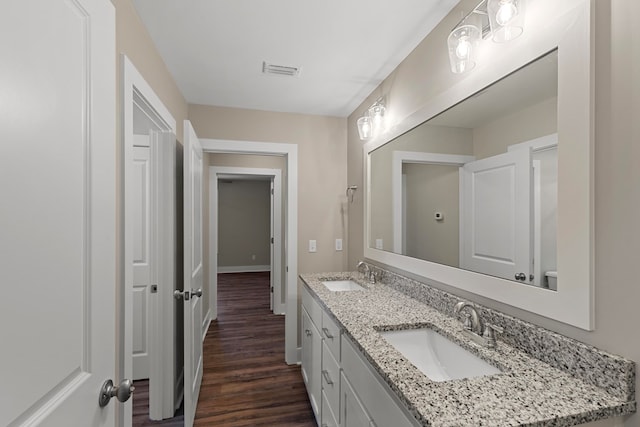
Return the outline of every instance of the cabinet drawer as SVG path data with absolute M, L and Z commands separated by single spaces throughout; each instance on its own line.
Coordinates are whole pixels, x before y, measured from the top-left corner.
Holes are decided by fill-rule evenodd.
M 322 369 L 321 374 L 322 380 L 322 388 L 327 399 L 327 404 L 332 410 L 334 414 L 339 413 L 340 393 L 340 367 L 331 353 L 325 341 L 322 347 Z
M 322 336 L 336 360 L 336 361 L 340 362 L 341 358 L 340 350 L 341 342 L 341 330 L 337 323 L 324 311 L 322 313 Z
M 328 400 L 324 391 L 322 393 L 322 419 L 320 423 L 321 427 L 340 427 L 337 421 L 337 417 L 334 414 L 333 409 L 329 405 Z
M 375 425 L 380 426 L 410 427 L 419 425 L 416 419 L 409 414 L 389 387 L 378 375 L 346 336 L 342 335 L 342 362 L 343 374 L 347 377 L 355 392 L 366 409 Z
M 301 289 L 302 297 L 302 304 L 307 311 L 311 319 L 320 330 L 322 323 L 322 309 L 318 302 L 315 300 L 307 288 L 306 285 L 302 285 Z

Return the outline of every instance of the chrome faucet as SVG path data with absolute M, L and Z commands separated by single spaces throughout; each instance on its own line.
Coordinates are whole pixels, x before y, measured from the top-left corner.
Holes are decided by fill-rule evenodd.
M 462 333 L 476 343 L 491 348 L 495 348 L 496 346 L 495 332 L 502 333 L 504 332 L 503 328 L 487 323 L 483 322 L 474 305 L 468 302 L 461 301 L 456 304 L 454 311 L 455 314 L 459 314 L 463 309 L 468 308 L 469 314 L 465 319 Z
M 364 261 L 360 261 L 357 265 L 357 271 L 360 271 L 361 267 L 364 267 L 365 272 L 363 273 L 365 277 L 370 283 L 375 284 L 376 282 L 376 276 L 375 272 L 371 270 L 371 269 Z
M 478 314 L 475 307 L 470 302 L 461 301 L 456 304 L 454 311 L 455 314 L 459 314 L 464 308 L 469 308 L 469 316 L 466 318 L 464 326 L 466 330 L 469 330 L 479 335 L 483 335 L 483 324 L 482 320 Z

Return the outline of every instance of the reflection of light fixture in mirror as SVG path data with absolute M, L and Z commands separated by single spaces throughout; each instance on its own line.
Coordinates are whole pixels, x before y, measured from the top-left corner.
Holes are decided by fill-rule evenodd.
M 498 42 L 506 42 L 515 39 L 523 33 L 524 21 L 524 12 L 525 0 L 488 0 L 487 11 L 489 18 L 493 41 Z
M 385 131 L 385 118 L 386 108 L 384 104 L 383 98 L 379 98 L 374 104 L 365 111 L 364 115 L 357 120 L 358 133 L 361 140 L 367 140 Z
M 475 67 L 475 53 L 477 45 L 481 35 L 481 31 L 474 25 L 462 25 L 453 30 L 448 37 L 448 46 L 451 69 L 453 73 L 462 73 L 470 70 Z

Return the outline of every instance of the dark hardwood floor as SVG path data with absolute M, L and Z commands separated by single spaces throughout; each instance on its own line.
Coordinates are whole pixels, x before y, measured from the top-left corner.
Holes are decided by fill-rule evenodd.
M 316 426 L 315 420 L 298 365 L 288 366 L 284 361 L 284 316 L 273 315 L 269 309 L 269 273 L 218 274 L 218 319 L 212 322 L 204 342 L 204 373 L 196 415 L 195 426 L 226 426 L 230 427 L 251 426 Z M 174 427 L 183 426 L 183 416 L 157 423 L 149 421 L 147 414 L 139 414 L 148 403 L 148 393 L 138 388 L 134 394 L 134 427 L 144 427 L 157 425 Z M 145 384 L 136 382 L 136 386 Z
M 151 421 L 149 418 L 149 410 L 148 406 L 149 398 L 149 380 L 136 380 L 134 384 L 136 388 L 132 398 L 133 400 L 133 414 L 132 427 L 149 427 L 153 426 L 172 427 L 184 427 L 184 418 L 182 414 L 182 408 L 179 409 L 175 417 L 170 419 L 159 421 Z
M 218 279 L 218 319 L 211 324 L 204 343 L 204 376 L 199 399 L 195 426 L 316 426 L 315 421 L 302 378 L 299 365 L 288 366 L 284 361 L 284 317 L 271 314 L 269 307 L 269 273 L 238 273 L 234 274 L 219 274 Z

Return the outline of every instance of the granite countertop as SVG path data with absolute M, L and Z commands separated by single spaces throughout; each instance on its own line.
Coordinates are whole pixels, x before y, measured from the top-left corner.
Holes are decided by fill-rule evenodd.
M 462 322 L 383 284 L 370 284 L 362 280 L 357 273 L 317 273 L 300 276 L 313 295 L 343 328 L 346 333 L 417 420 L 424 425 L 445 427 L 478 426 L 569 426 L 635 412 L 636 402 L 623 399 L 558 369 L 502 342 L 499 336 L 497 348 L 490 349 L 476 344 L 462 336 Z M 406 359 L 379 334 L 379 330 L 403 329 L 418 326 L 428 326 L 500 369 L 502 373 L 488 376 L 441 382 L 433 382 Z M 366 291 L 331 292 L 322 284 L 321 280 L 339 280 L 352 279 L 365 287 Z

